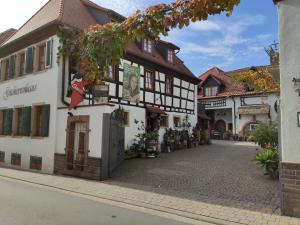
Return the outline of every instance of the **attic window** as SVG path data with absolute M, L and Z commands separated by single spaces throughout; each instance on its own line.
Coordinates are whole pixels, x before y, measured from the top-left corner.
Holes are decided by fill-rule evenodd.
M 152 40 L 148 39 L 144 39 L 143 42 L 143 50 L 148 53 L 152 53 L 153 44 Z
M 218 87 L 206 87 L 205 90 L 205 96 L 217 96 L 218 92 Z
M 174 55 L 174 51 L 169 49 L 168 50 L 168 60 L 169 62 L 173 62 Z

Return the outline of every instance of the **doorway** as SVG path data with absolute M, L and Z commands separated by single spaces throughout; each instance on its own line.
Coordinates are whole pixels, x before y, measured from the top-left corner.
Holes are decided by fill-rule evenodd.
M 67 131 L 67 146 L 66 150 L 67 160 L 67 169 L 70 170 L 76 170 L 83 171 L 85 166 L 88 154 L 88 145 L 89 123 L 89 117 L 85 116 L 74 116 L 68 118 Z

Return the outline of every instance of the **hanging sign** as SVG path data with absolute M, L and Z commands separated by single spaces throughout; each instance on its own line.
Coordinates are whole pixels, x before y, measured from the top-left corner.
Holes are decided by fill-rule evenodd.
M 133 66 L 129 64 L 125 63 L 124 62 L 123 69 L 124 67 L 123 78 L 123 100 L 131 102 L 138 103 L 140 100 L 140 71 L 139 67 Z
M 109 85 L 95 85 L 94 88 L 93 95 L 95 100 L 100 103 L 108 103 L 109 99 Z

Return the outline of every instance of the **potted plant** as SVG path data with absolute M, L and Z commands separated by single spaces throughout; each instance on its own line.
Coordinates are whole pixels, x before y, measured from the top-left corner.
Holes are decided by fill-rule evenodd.
M 263 123 L 261 124 L 259 124 L 251 134 L 251 140 L 252 140 L 257 143 L 263 148 L 265 148 L 269 146 L 276 147 L 278 146 L 278 129 L 276 124 L 274 123 L 269 124 Z
M 265 169 L 267 175 L 268 175 L 273 179 L 278 179 L 279 177 L 279 169 L 278 171 L 279 163 L 279 153 L 277 149 L 266 149 L 256 155 L 254 159 L 260 165 Z
M 166 128 L 165 130 L 164 139 L 164 148 L 165 152 L 170 152 L 174 151 L 174 145 L 175 141 L 174 132 L 171 128 L 169 129 Z

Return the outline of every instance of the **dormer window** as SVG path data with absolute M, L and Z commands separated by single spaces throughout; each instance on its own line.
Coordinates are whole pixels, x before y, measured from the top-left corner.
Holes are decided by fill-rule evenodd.
M 173 63 L 174 53 L 174 51 L 169 49 L 168 50 L 168 61 L 172 63 Z
M 152 53 L 153 44 L 152 40 L 148 39 L 144 39 L 143 42 L 143 50 L 148 53 Z
M 206 87 L 205 90 L 205 96 L 217 96 L 218 92 L 218 87 Z

